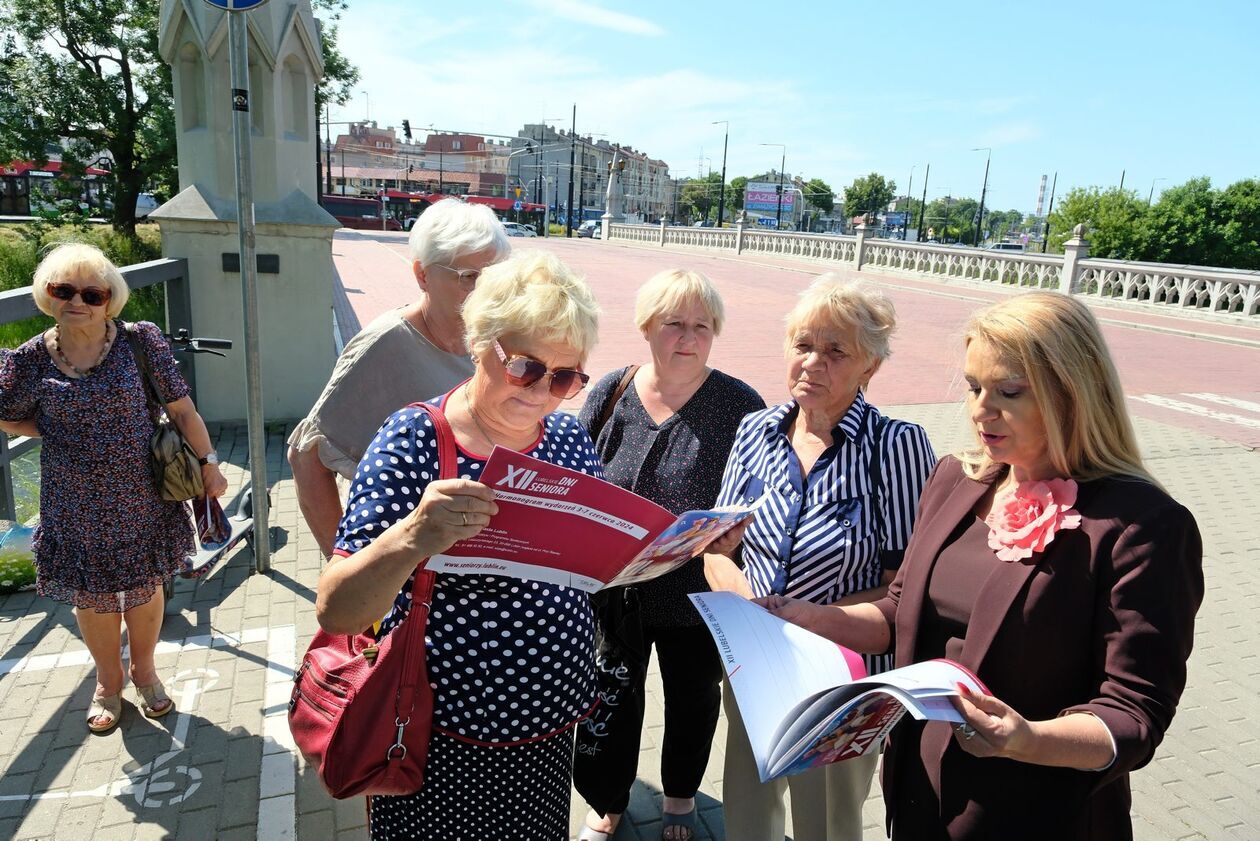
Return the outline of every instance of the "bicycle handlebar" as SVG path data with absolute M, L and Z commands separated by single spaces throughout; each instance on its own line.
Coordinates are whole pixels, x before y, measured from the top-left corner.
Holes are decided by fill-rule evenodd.
M 166 338 L 175 346 L 177 351 L 195 353 L 211 353 L 222 356 L 217 349 L 228 350 L 233 346 L 232 340 L 219 338 L 205 337 L 189 337 L 187 329 L 182 328 L 174 334 L 165 334 Z

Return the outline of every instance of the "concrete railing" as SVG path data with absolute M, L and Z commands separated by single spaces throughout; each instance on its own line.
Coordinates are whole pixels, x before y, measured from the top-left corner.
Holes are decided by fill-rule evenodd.
M 608 239 L 627 241 L 814 260 L 846 264 L 859 271 L 868 268 L 920 277 L 969 281 L 1032 289 L 1049 289 L 1158 308 L 1236 316 L 1253 323 L 1260 323 L 1260 272 L 1109 260 L 1089 259 L 1083 226 L 1077 226 L 1062 255 L 995 251 L 983 249 L 868 238 L 864 226 L 859 226 L 857 237 L 775 232 L 746 227 L 739 221 L 733 228 L 705 228 L 610 224 Z

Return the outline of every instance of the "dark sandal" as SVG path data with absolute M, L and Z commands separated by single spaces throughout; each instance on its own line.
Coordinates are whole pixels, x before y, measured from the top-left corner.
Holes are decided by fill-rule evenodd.
M 106 696 L 94 695 L 87 712 L 87 726 L 91 732 L 102 734 L 112 730 L 120 721 L 122 710 L 122 691 Z M 103 723 L 98 723 L 97 719 L 108 719 Z
M 662 813 L 662 824 L 661 837 L 662 841 L 692 841 L 696 836 L 696 811 L 694 807 L 689 813 L 677 814 Z
M 142 712 L 147 718 L 154 719 L 164 716 L 174 710 L 174 703 L 165 692 L 164 687 L 160 680 L 149 686 L 135 686 L 138 698 L 138 704 Z M 165 701 L 165 706 L 157 707 Z

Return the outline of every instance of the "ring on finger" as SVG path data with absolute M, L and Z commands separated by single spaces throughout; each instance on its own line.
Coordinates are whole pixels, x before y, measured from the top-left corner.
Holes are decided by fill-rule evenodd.
M 956 732 L 962 735 L 965 741 L 970 741 L 978 733 L 970 724 L 964 722 L 955 728 Z

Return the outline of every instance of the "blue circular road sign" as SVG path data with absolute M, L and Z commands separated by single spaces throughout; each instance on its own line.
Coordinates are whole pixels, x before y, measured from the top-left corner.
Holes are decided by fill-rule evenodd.
M 265 4 L 268 0 L 204 0 L 211 6 L 231 12 L 236 11 L 247 11 L 256 8 Z

